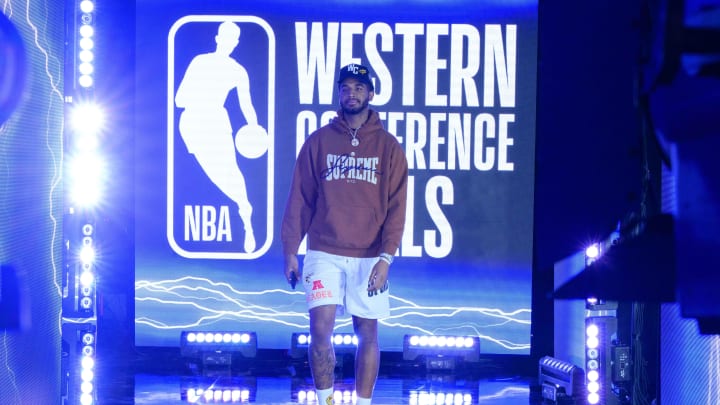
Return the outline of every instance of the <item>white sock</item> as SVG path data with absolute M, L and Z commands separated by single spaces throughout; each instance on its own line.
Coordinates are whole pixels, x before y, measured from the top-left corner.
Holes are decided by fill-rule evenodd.
M 371 405 L 371 398 L 363 398 L 358 396 L 357 398 L 356 405 Z
M 318 404 L 323 405 L 332 405 L 333 403 L 333 387 L 326 389 L 317 389 L 316 387 L 316 392 L 318 400 L 317 399 Z

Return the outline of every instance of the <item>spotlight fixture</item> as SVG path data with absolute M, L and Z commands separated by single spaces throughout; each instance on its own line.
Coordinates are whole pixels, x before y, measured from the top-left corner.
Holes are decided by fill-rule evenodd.
M 602 305 L 602 309 L 588 310 L 591 316 L 587 316 L 585 322 L 585 368 L 587 376 L 586 381 L 586 400 L 589 405 L 602 404 L 609 405 L 617 402 L 617 398 L 614 393 L 612 373 L 613 369 L 612 363 L 613 343 L 616 339 L 617 325 L 617 320 L 614 309 L 607 308 L 617 308 L 617 302 L 609 302 Z M 623 362 L 622 372 L 627 378 L 627 367 L 629 352 Z
M 603 252 L 602 252 L 600 244 L 594 243 L 587 247 L 585 250 L 586 266 L 588 266 L 600 257 Z
M 97 402 L 96 385 L 96 360 L 97 330 L 94 324 L 77 324 L 65 323 L 62 327 L 62 338 L 63 356 L 61 364 L 61 373 L 63 377 L 63 384 L 68 388 L 62 402 L 69 405 L 93 405 Z
M 585 377 L 584 372 L 581 368 L 569 363 L 549 356 L 545 356 L 539 360 L 539 382 L 542 392 L 542 397 L 547 400 L 557 403 L 563 402 L 570 399 L 579 399 L 583 398 L 585 391 L 584 387 Z
M 95 316 L 96 304 L 96 253 L 95 248 L 96 242 L 95 225 L 93 220 L 88 216 L 72 214 L 66 214 L 65 219 L 64 269 L 63 282 L 63 318 L 82 318 L 87 319 Z
M 336 354 L 355 353 L 358 343 L 358 338 L 356 335 L 349 333 L 337 333 L 332 336 L 332 341 Z M 309 333 L 293 333 L 291 337 L 291 347 L 289 353 L 291 357 L 296 359 L 305 357 L 311 340 L 311 337 Z
M 95 5 L 93 1 L 87 0 L 83 0 L 79 2 L 77 12 L 77 50 L 77 83 L 82 89 L 91 90 L 94 86 L 94 79 L 93 75 L 94 71 L 93 59 L 95 27 L 94 28 L 95 20 L 94 15 Z
M 479 362 L 480 342 L 478 336 L 453 336 L 431 335 L 405 335 L 403 343 L 403 360 L 411 360 L 424 359 L 426 364 L 427 369 L 434 369 L 438 370 L 455 368 L 457 360 L 461 360 L 467 362 Z
M 226 331 L 182 331 L 180 339 L 180 345 L 181 357 L 194 361 L 199 362 L 205 367 L 231 367 L 233 359 L 237 355 L 241 356 L 246 359 L 255 358 L 257 353 L 257 338 L 255 332 Z

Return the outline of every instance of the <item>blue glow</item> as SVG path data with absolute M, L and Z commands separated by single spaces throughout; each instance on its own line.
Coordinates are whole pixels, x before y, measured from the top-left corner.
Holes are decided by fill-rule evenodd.
M 322 4 L 271 0 L 261 5 L 248 4 L 242 13 L 221 8 L 209 15 L 191 1 L 137 2 L 138 60 L 138 77 L 149 74 L 160 79 L 139 83 L 136 88 L 136 134 L 161 134 L 136 137 L 136 198 L 135 257 L 136 345 L 175 346 L 177 330 L 238 325 L 257 332 L 264 347 L 287 348 L 287 336 L 309 327 L 303 281 L 292 291 L 273 270 L 282 268 L 278 229 L 295 156 L 308 134 L 336 113 L 335 71 L 342 61 L 366 62 L 377 74 L 374 107 L 387 129 L 398 137 L 411 167 L 405 236 L 393 265 L 390 294 L 391 315 L 379 321 L 384 350 L 401 351 L 404 334 L 443 335 L 438 344 L 459 346 L 446 336 L 472 336 L 482 343 L 483 353 L 530 354 L 530 342 L 535 81 L 537 2 L 522 1 L 374 1 L 354 14 L 352 21 L 339 21 L 333 4 L 351 4 L 340 0 Z M 228 118 L 232 136 L 252 120 L 268 134 L 249 146 L 233 137 L 225 176 L 214 177 L 216 160 L 201 160 L 185 129 L 189 85 L 193 100 L 229 100 L 217 111 Z M 226 19 L 239 26 L 241 34 L 229 57 L 246 71 L 252 87 L 238 107 L 238 90 L 207 95 L 201 74 L 186 82 L 193 60 L 216 50 L 215 36 Z M 241 203 L 221 185 L 238 178 L 240 170 L 253 217 L 238 213 Z M 352 331 L 351 318 L 342 315 L 335 324 L 337 333 Z M 157 72 L 156 66 L 167 66 L 167 71 Z M 249 103 L 254 111 L 244 112 Z

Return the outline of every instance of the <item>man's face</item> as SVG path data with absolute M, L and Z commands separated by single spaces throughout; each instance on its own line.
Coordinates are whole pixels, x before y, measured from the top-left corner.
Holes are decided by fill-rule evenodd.
M 367 85 L 353 78 L 347 78 L 339 85 L 339 94 L 340 106 L 345 114 L 351 114 L 351 115 L 360 113 L 368 108 L 369 104 L 373 97 L 374 92 L 370 91 Z

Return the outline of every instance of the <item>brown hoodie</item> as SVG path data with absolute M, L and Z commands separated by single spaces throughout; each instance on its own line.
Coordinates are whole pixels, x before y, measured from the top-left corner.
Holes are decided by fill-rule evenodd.
M 317 130 L 307 138 L 298 155 L 280 232 L 284 254 L 296 254 L 303 237 L 308 234 L 308 249 L 352 257 L 374 257 L 383 252 L 394 255 L 399 247 L 405 222 L 408 173 L 408 166 L 404 151 L 395 137 L 384 129 L 376 111 L 370 110 L 369 118 L 357 132 L 358 146 L 352 146 L 351 132 L 341 112 L 327 125 Z

